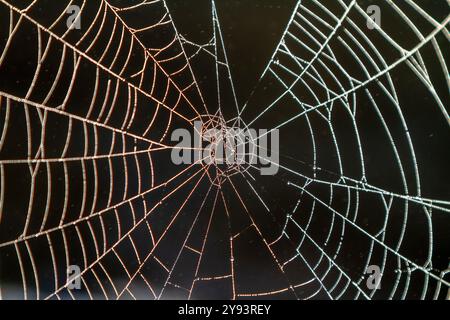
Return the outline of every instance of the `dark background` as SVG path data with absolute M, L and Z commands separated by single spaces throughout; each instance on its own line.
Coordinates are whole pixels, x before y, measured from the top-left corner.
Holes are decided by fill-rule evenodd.
M 322 205 L 286 182 L 304 185 L 305 179 L 282 170 L 276 177 L 257 177 L 253 184 L 271 209 L 270 214 L 263 208 L 244 179 L 237 177 L 233 180 L 263 236 L 255 228 L 249 227 L 249 218 L 231 186 L 222 187 L 232 216 L 229 221 L 222 202 L 216 207 L 200 274 L 205 277 L 228 274 L 230 257 L 228 226 L 230 220 L 233 234 L 243 231 L 234 243 L 237 291 L 250 293 L 272 291 L 286 287 L 286 276 L 292 285 L 314 279 L 304 260 L 298 257 L 281 273 L 265 245 L 275 240 L 285 226 L 286 216 L 290 214 L 329 255 L 339 252 L 332 260 L 355 281 L 365 284 L 364 268 L 370 251 L 373 264 L 383 263 L 385 251 L 376 244 L 372 253 L 370 240 Z M 240 107 L 248 101 L 248 108 L 242 118 L 249 122 L 283 91 L 273 76 L 260 77 L 273 54 L 291 16 L 295 1 L 243 1 L 221 0 L 216 3 L 228 59 Z M 448 119 L 444 119 L 430 93 L 406 65 L 402 64 L 390 72 L 415 149 L 421 182 L 421 197 L 449 201 L 450 161 Z M 431 244 L 433 250 L 433 274 L 448 268 L 450 247 L 448 212 L 432 210 L 433 241 L 430 245 L 426 213 L 420 205 L 395 198 L 390 212 L 385 242 L 390 247 L 396 247 L 404 224 L 406 224 L 404 240 L 398 251 L 416 263 L 423 264 Z M 319 169 L 314 167 L 310 132 L 304 117 L 281 129 L 281 163 L 304 175 L 335 182 L 339 181 L 338 157 L 334 149 L 329 125 L 313 113 L 310 118 L 315 134 Z M 362 141 L 368 183 L 399 194 L 405 194 L 398 165 L 383 127 L 365 91 L 361 88 L 354 97 L 358 110 L 356 120 Z M 29 248 L 22 242 L 19 246 L 28 280 L 28 298 L 37 298 L 33 273 L 39 273 L 41 298 L 52 292 L 55 276 L 63 282 L 67 251 L 71 263 L 83 265 L 83 255 L 76 230 L 71 227 L 67 233 L 68 249 L 59 231 L 51 238 L 57 255 L 58 275 L 54 275 L 48 242 L 44 238 L 29 242 Z M 374 235 L 382 225 L 387 214 L 379 195 L 361 192 L 356 202 L 356 192 L 334 187 L 332 201 L 328 185 L 312 184 L 306 189 L 322 201 L 341 213 L 350 208 L 347 218 Z M 27 24 L 19 32 L 7 58 L 0 68 L 0 90 L 22 98 L 25 94 L 35 70 L 37 31 Z M 1 242 L 17 239 L 23 227 L 30 195 L 29 167 L 24 164 L 5 168 L 6 180 L 0 187 L 6 189 L 0 232 Z M 210 41 L 212 32 L 210 1 L 205 0 L 169 0 L 167 4 L 179 33 L 192 42 L 202 44 Z M 412 159 L 402 122 L 393 104 L 375 82 L 367 86 L 375 99 L 398 147 L 410 195 L 415 195 L 417 187 Z M 161 261 L 172 264 L 188 229 L 211 184 L 205 178 L 187 204 L 157 255 Z M 340 148 L 344 175 L 360 180 L 361 161 L 357 153 L 354 131 L 341 103 L 334 106 L 332 122 Z M 301 250 L 304 259 L 322 276 L 331 266 L 319 250 L 290 221 L 285 230 L 289 237 L 274 248 L 279 261 L 286 261 L 295 255 L 295 247 L 304 239 Z M 13 103 L 14 111 L 10 119 L 10 133 L 0 154 L 0 159 L 26 159 L 27 136 L 23 104 Z M 16 247 L 0 247 L 1 270 L 0 283 L 4 297 L 22 297 L 22 280 Z M 383 29 L 407 49 L 417 44 L 417 38 L 384 1 L 358 1 L 361 7 L 378 3 L 382 8 Z M 214 60 L 204 54 L 190 61 L 209 109 L 217 110 Z M 114 178 L 109 175 L 110 165 L 105 161 L 96 162 L 100 188 L 96 210 L 105 206 L 109 195 L 110 179 L 117 186 L 112 200 L 120 202 L 124 188 L 124 165 L 120 159 L 113 164 L 116 174 Z M 141 158 L 140 167 L 144 190 L 152 182 L 159 183 L 183 169 L 172 165 L 168 160 L 171 153 L 164 151 L 153 156 L 153 169 L 146 158 Z M 432 45 L 428 44 L 420 51 L 437 92 L 446 108 L 450 100 L 446 78 Z M 161 234 L 176 210 L 184 202 L 195 183 L 190 183 L 170 200 L 165 203 L 148 219 L 156 234 Z M 258 128 L 272 128 L 298 112 L 296 102 L 287 98 L 254 124 Z M 64 198 L 64 170 L 57 165 L 52 174 L 52 212 L 47 226 L 57 226 Z M 198 282 L 193 298 L 231 298 L 231 281 L 225 280 Z M 67 122 L 63 117 L 49 117 L 48 152 L 57 156 L 66 139 Z M 386 271 L 381 289 L 373 298 L 388 298 L 393 291 L 398 270 L 406 271 L 408 266 L 398 262 L 394 254 L 387 253 Z M 426 279 L 420 271 L 415 271 L 410 279 L 403 275 L 392 297 L 401 299 L 404 291 L 408 287 L 406 298 L 419 299 Z M 71 185 L 68 221 L 76 218 L 82 198 L 81 167 L 74 165 L 69 171 Z M 40 228 L 47 190 L 45 168 L 40 171 L 35 190 L 34 217 L 30 234 Z M 196 258 L 184 251 L 170 281 L 186 287 L 190 286 Z M 78 112 L 89 102 L 93 84 L 92 70 L 86 67 L 87 80 L 79 85 L 68 110 Z M 118 209 L 119 221 L 111 213 L 105 222 L 109 241 L 114 242 L 118 222 L 124 229 L 133 225 L 131 207 Z M 335 38 L 330 43 L 345 70 L 356 77 L 364 78 L 360 68 Z M 214 198 L 211 191 L 190 242 L 197 247 L 201 244 Z M 150 260 L 142 271 L 159 290 L 168 275 L 155 260 Z M 95 275 L 106 284 L 108 294 L 115 296 L 104 272 L 96 267 L 96 274 L 88 273 L 85 278 L 95 298 L 104 297 Z M 126 283 L 126 274 L 117 259 L 113 256 L 105 260 L 105 267 L 119 289 Z M 377 33 L 366 33 L 389 64 L 401 57 Z M 444 1 L 426 0 L 419 3 L 439 22 L 450 12 Z M 0 3 L 0 48 L 4 49 L 9 29 L 9 10 Z M 154 206 L 172 186 L 137 201 L 133 209 L 142 217 L 144 205 Z M 316 281 L 294 290 L 298 298 L 306 298 L 318 290 L 315 298 L 326 299 L 326 295 Z M 232 118 L 234 111 L 229 83 L 224 78 L 221 100 L 226 118 Z M 137 263 L 131 243 L 124 243 L 118 250 L 128 269 L 135 270 Z M 425 35 L 431 32 L 432 27 L 400 0 L 399 5 Z M 41 0 L 41 7 L 49 9 L 32 12 L 43 21 L 52 19 L 51 10 L 57 12 L 65 5 Z M 148 230 L 136 230 L 133 240 L 145 256 L 151 245 Z M 127 158 L 129 188 L 126 196 L 137 193 L 136 179 L 138 175 L 135 162 Z M 168 125 L 167 114 L 161 112 L 149 137 L 159 139 Z M 77 154 L 83 147 L 84 134 L 79 126 L 74 133 L 70 151 Z M 88 255 L 92 258 L 95 254 L 88 227 L 85 223 L 79 231 L 86 242 Z M 50 73 L 36 89 L 35 100 L 44 95 L 54 76 Z M 334 266 L 323 280 L 327 289 L 334 285 L 340 274 Z M 151 44 L 167 41 L 172 35 L 169 27 L 167 33 L 162 32 L 145 39 Z M 186 292 L 170 285 L 163 298 L 186 298 Z M 137 298 L 149 298 L 145 284 L 137 283 L 131 289 Z M 139 131 L 153 116 L 153 112 L 141 114 L 132 130 Z M 145 24 L 149 18 L 142 10 L 127 18 L 132 22 Z M 303 101 L 315 104 L 305 87 L 299 86 L 295 93 Z M 435 38 L 447 60 L 449 47 L 446 38 L 441 34 Z M 87 164 L 89 195 L 88 203 L 92 203 L 93 165 Z M 336 1 L 327 0 L 321 2 L 338 15 L 343 13 Z M 48 58 L 55 71 L 62 48 L 57 48 Z M 51 106 L 56 107 L 66 91 L 63 86 L 56 90 Z M 292 299 L 296 296 L 289 291 L 261 298 Z M 110 142 L 110 134 L 102 131 L 99 136 L 106 153 Z M 148 144 L 126 141 L 127 150 L 148 148 Z M 349 14 L 360 27 L 366 24 L 357 12 Z M 102 239 L 99 221 L 95 221 L 93 227 L 100 244 Z M 4 124 L 6 101 L 1 99 L 0 123 Z M 425 298 L 432 298 L 436 282 L 431 280 Z M 354 299 L 357 291 L 349 288 L 341 298 Z M 348 84 L 338 70 L 332 69 L 348 90 Z M 335 83 L 321 70 L 327 84 L 335 89 Z M 84 17 L 88 21 L 94 17 L 95 10 L 88 11 Z M 299 55 L 308 60 L 308 53 L 298 48 Z M 335 292 L 345 287 L 346 281 L 340 281 Z M 100 46 L 93 51 L 93 56 L 103 53 Z M 143 100 L 140 105 L 154 107 L 149 101 Z M 86 299 L 87 293 L 83 290 L 77 297 Z M 301 203 L 296 212 L 292 212 L 299 198 Z M 380 77 L 381 83 L 388 85 L 387 77 Z M 194 102 L 199 100 L 194 93 L 189 93 Z M 67 70 L 63 81 L 71 81 Z M 171 128 L 187 124 L 173 122 Z M 324 99 L 323 92 L 317 88 L 317 95 Z M 95 108 L 97 114 L 102 105 L 99 101 Z M 107 75 L 101 75 L 102 82 L 106 84 Z M 441 290 L 440 298 L 444 298 L 447 290 Z M 348 40 L 341 30 L 336 34 Z M 71 298 L 65 291 L 60 298 Z M 31 122 L 39 123 L 35 113 Z M 107 38 L 103 33 L 100 38 L 104 43 Z M 37 129 L 32 137 L 40 137 Z M 135 56 L 136 66 L 141 57 Z

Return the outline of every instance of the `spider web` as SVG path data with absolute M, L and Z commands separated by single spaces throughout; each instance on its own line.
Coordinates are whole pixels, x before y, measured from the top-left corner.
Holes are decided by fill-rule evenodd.
M 164 0 L 139 0 L 22 1 L 0 0 L 0 124 L 0 298 L 41 299 L 195 299 L 200 298 L 375 299 L 446 298 L 449 285 L 449 197 L 448 108 L 450 81 L 447 68 L 449 3 L 443 0 L 436 6 L 418 1 L 334 1 L 303 0 L 296 3 L 277 48 L 246 101 L 239 101 L 218 7 L 211 1 L 211 21 L 206 42 L 200 44 L 181 35 Z M 218 169 L 200 162 L 176 167 L 169 160 L 175 144 L 169 140 L 173 129 L 193 127 L 194 119 L 218 117 L 256 128 L 280 129 L 279 174 L 261 177 L 256 166 L 218 181 Z M 383 14 L 381 27 L 368 31 L 366 7 L 371 4 L 379 5 Z M 378 265 L 382 273 L 380 288 L 370 289 L 366 284 L 368 266 Z M 67 11 L 73 4 L 80 7 L 81 30 L 67 28 Z M 72 264 L 80 267 L 81 290 L 70 289 L 66 271 Z

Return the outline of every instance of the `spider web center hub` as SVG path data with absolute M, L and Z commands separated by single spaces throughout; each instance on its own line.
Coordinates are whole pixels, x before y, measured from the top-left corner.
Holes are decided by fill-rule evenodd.
M 211 183 L 219 186 L 233 175 L 246 172 L 251 165 L 252 161 L 256 159 L 256 136 L 252 134 L 248 127 L 241 119 L 235 118 L 227 121 L 220 115 L 204 115 L 195 120 L 201 122 L 201 126 L 199 131 L 202 143 L 203 163 L 208 165 L 208 175 Z

